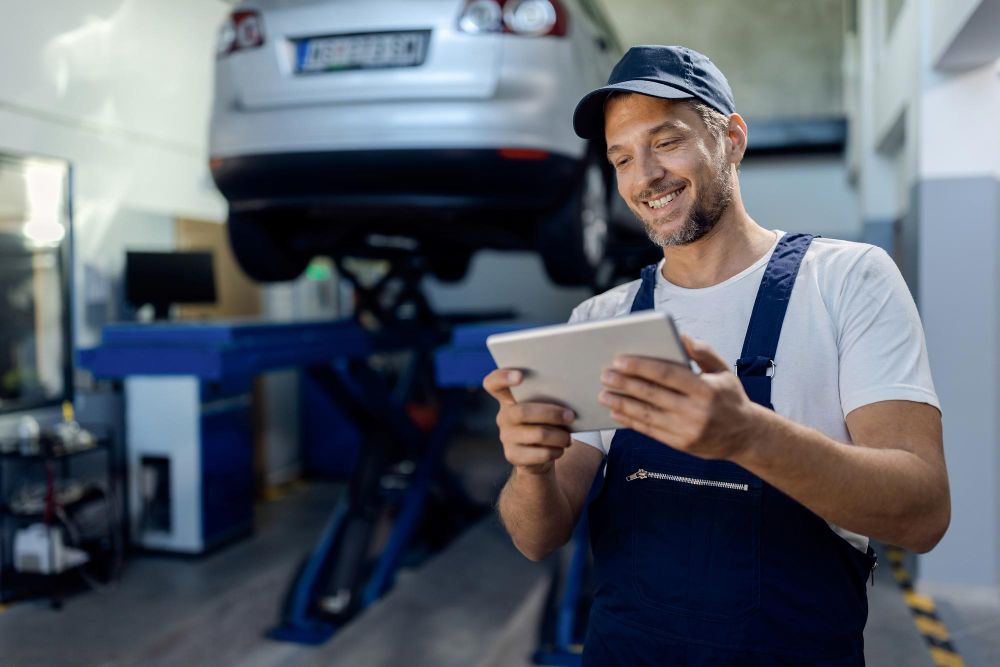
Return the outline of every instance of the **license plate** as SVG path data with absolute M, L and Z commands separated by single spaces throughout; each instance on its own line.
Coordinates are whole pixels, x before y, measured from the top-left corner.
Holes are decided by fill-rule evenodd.
M 309 38 L 296 41 L 296 73 L 303 74 L 359 69 L 406 67 L 421 65 L 425 60 L 430 31 L 408 31 L 400 32 L 341 35 Z

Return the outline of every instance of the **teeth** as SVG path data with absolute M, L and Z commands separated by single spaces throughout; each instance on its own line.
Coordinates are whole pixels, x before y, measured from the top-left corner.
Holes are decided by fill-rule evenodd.
M 647 202 L 650 207 L 655 208 L 660 208 L 664 206 L 670 202 L 675 198 L 682 192 L 684 188 L 673 192 L 659 199 Z

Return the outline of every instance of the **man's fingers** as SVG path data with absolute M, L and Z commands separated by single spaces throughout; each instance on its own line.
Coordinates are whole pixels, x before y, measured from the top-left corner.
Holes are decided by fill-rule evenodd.
M 554 404 L 535 402 L 529 402 L 512 406 L 507 413 L 511 422 L 526 424 L 546 424 L 560 426 L 569 426 L 576 417 L 572 410 Z
M 516 401 L 510 391 L 510 387 L 520 384 L 523 378 L 523 372 L 513 369 L 496 369 L 487 375 L 483 381 L 483 388 L 502 405 L 515 405 Z
M 625 355 L 615 358 L 613 370 L 622 374 L 635 376 L 684 394 L 696 394 L 703 389 L 700 378 L 692 372 L 690 368 L 674 362 L 653 358 Z
M 535 446 L 559 448 L 566 448 L 571 444 L 572 440 L 570 433 L 562 428 L 538 425 L 521 425 L 511 427 L 504 435 L 509 439 L 509 443 L 513 446 Z
M 612 418 L 624 428 L 631 429 L 641 433 L 661 442 L 669 445 L 680 441 L 677 438 L 669 429 L 663 428 L 658 428 L 650 424 L 640 421 L 621 412 L 613 411 L 611 413 Z
M 647 423 L 652 423 L 656 421 L 660 413 L 656 407 L 643 401 L 626 396 L 617 394 L 604 390 L 599 396 L 599 401 L 614 413 L 619 413 L 632 419 Z
M 516 466 L 535 466 L 559 459 L 566 450 L 562 448 L 540 447 L 519 447 L 511 454 L 507 456 L 508 462 Z
M 603 372 L 601 378 L 603 384 L 614 392 L 627 395 L 657 406 L 666 411 L 674 411 L 678 409 L 684 399 L 684 395 L 667 387 L 655 383 L 635 376 L 619 373 L 609 369 Z

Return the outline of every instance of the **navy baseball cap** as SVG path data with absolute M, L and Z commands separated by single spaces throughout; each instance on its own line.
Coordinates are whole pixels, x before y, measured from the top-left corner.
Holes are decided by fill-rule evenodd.
M 627 91 L 665 99 L 682 99 L 695 98 L 728 117 L 735 112 L 735 103 L 731 89 L 724 75 L 708 57 L 689 48 L 678 46 L 644 45 L 630 48 L 613 69 L 606 85 L 593 91 L 582 98 L 575 109 L 573 123 L 576 134 L 585 139 L 604 138 L 604 104 L 608 95 L 615 91 Z

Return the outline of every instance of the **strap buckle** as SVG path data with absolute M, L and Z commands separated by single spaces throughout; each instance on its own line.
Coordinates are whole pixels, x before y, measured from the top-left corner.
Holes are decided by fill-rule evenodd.
M 774 359 L 769 359 L 765 357 L 757 357 L 746 360 L 739 358 L 733 366 L 736 370 L 736 374 L 740 376 L 740 367 L 743 366 L 743 375 L 750 377 L 766 377 L 773 378 L 778 371 L 778 364 L 774 363 Z

